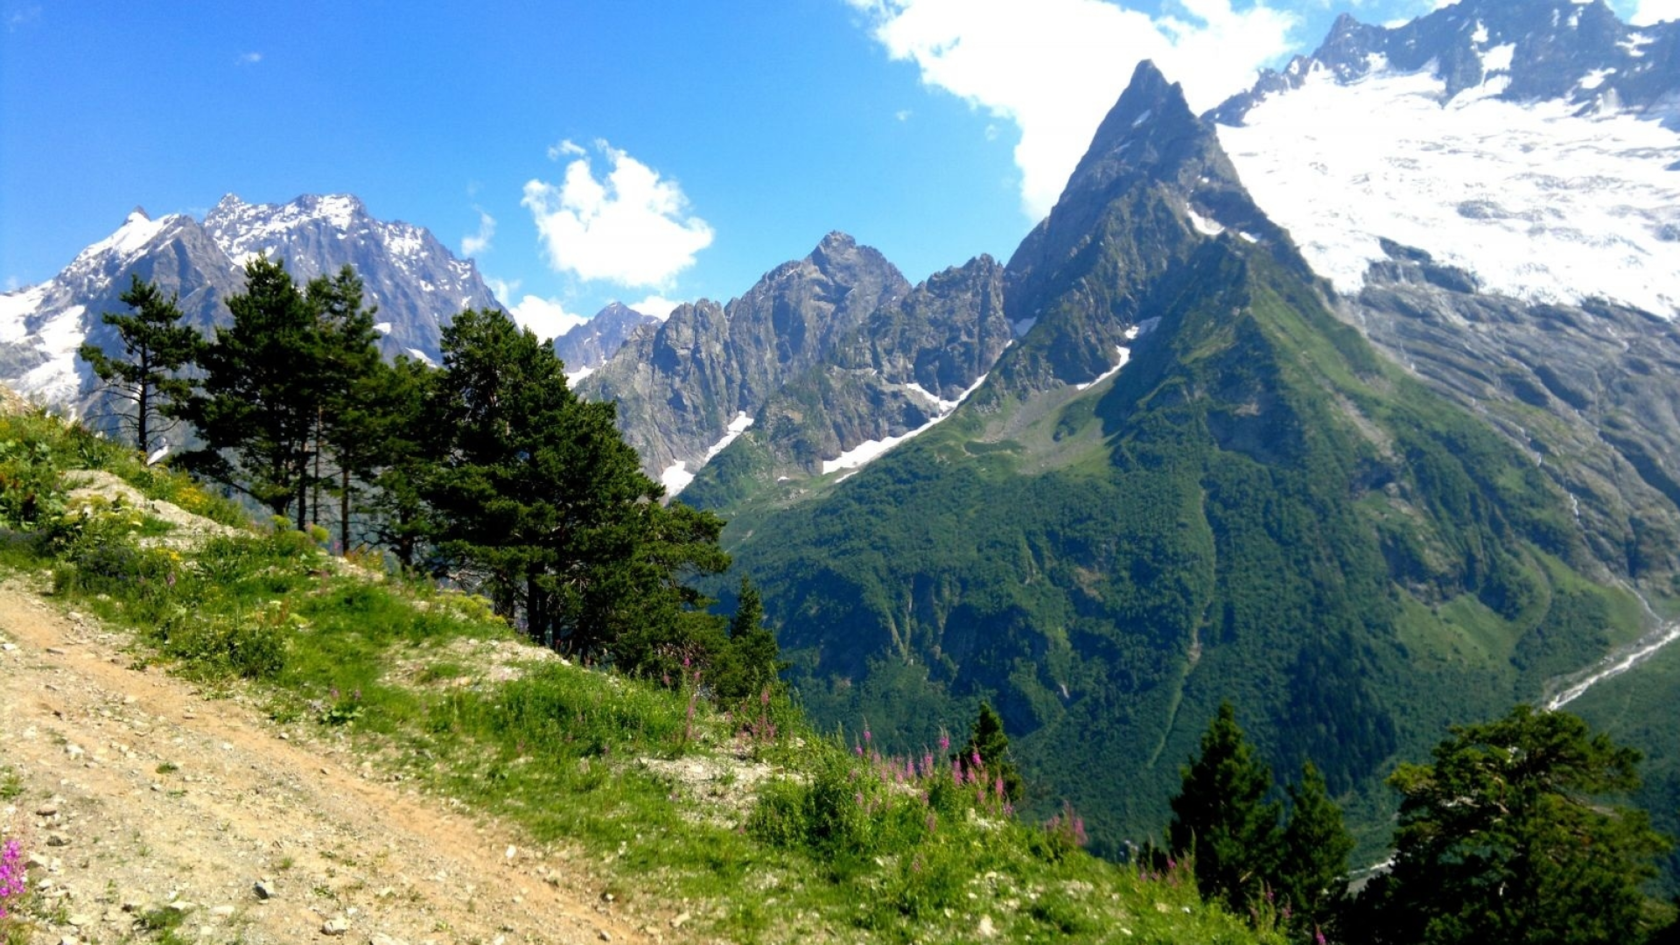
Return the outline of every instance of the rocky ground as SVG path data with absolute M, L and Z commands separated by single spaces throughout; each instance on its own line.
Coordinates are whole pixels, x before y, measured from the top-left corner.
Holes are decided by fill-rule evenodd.
M 246 942 L 479 943 L 654 941 L 671 932 L 626 916 L 577 858 L 563 848 L 531 849 L 517 833 L 391 781 L 337 746 L 278 726 L 237 698 L 209 698 L 187 681 L 136 664 L 120 636 L 73 612 L 66 613 L 18 579 L 0 587 L 0 832 L 25 844 L 34 899 L 26 907 L 34 943 L 157 941 Z

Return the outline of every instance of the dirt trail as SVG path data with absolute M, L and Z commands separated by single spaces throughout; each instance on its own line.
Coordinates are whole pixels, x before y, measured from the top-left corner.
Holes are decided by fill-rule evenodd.
M 340 751 L 292 739 L 238 699 L 205 700 L 187 683 L 156 670 L 132 670 L 121 638 L 72 613 L 66 616 L 17 581 L 0 586 L 0 763 L 21 778 L 22 794 L 0 802 L 0 824 L 40 860 L 30 875 L 40 894 L 38 942 L 114 942 L 143 937 L 134 927 L 141 914 L 165 907 L 184 914 L 176 935 L 211 942 L 499 943 L 641 942 L 661 938 L 619 914 L 564 852 L 529 851 L 513 831 L 450 811 L 445 802 L 381 780 Z M 263 900 L 254 887 L 262 879 L 274 896 Z

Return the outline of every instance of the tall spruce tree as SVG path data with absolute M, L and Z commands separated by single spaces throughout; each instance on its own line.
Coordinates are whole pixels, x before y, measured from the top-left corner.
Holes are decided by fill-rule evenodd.
M 130 431 L 137 449 L 144 453 L 151 453 L 159 438 L 174 422 L 167 416 L 171 405 L 185 400 L 191 389 L 181 373 L 195 364 L 204 343 L 197 331 L 182 323 L 178 292 L 166 298 L 156 284 L 131 273 L 131 285 L 119 298 L 132 309 L 129 314 L 103 312 L 101 322 L 115 329 L 124 354 L 113 358 L 93 343 L 83 343 L 77 352 L 115 397 L 132 405 L 118 414 L 118 423 Z
M 1317 932 L 1338 940 L 1342 907 L 1345 902 L 1349 868 L 1348 859 L 1356 843 L 1345 827 L 1341 810 L 1330 796 L 1324 776 L 1310 760 L 1303 764 L 1301 782 L 1289 785 L 1290 816 L 1281 838 L 1281 858 L 1276 868 L 1275 887 L 1280 898 L 1292 911 L 1291 925 L 1311 935 Z
M 726 704 L 759 697 L 766 692 L 780 690 L 779 674 L 788 666 L 779 658 L 779 648 L 773 633 L 763 622 L 764 614 L 761 596 L 749 579 L 743 577 L 740 584 L 736 611 L 729 621 L 728 644 L 714 663 L 712 686 L 718 698 Z
M 1668 840 L 1651 829 L 1647 814 L 1609 801 L 1637 789 L 1639 752 L 1616 744 L 1573 715 L 1518 706 L 1503 719 L 1487 724 L 1458 727 L 1434 749 L 1432 764 L 1402 764 L 1388 782 L 1402 795 L 1392 871 L 1368 884 L 1360 904 L 1368 940 L 1387 943 L 1557 943 L 1561 945 L 1643 941 L 1646 901 L 1640 886 L 1656 873 L 1655 858 L 1668 848 Z
M 1241 909 L 1258 896 L 1277 871 L 1281 840 L 1278 827 L 1281 805 L 1265 800 L 1272 787 L 1272 774 L 1245 738 L 1227 701 L 1202 737 L 1199 752 L 1182 770 L 1182 791 L 1169 802 L 1174 815 L 1168 829 L 1169 848 L 1176 857 L 1192 857 L 1198 886 L 1204 898 L 1216 899 L 1235 909 Z
M 438 424 L 428 412 L 436 402 L 430 392 L 440 372 L 423 362 L 400 356 L 392 364 L 381 363 L 362 386 L 357 407 L 366 417 L 359 446 L 373 462 L 369 474 L 372 491 L 367 503 L 366 532 L 374 544 L 389 549 L 404 572 L 416 566 L 432 529 L 421 491 L 428 471 L 439 461 L 447 444 Z

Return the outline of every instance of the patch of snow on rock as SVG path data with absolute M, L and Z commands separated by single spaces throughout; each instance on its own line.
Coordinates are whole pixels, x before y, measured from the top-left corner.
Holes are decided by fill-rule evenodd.
M 36 286 L 0 295 L 0 342 L 12 343 L 23 340 L 28 335 L 26 320 L 39 309 L 45 300 L 49 284 L 45 283 Z
M 679 461 L 666 468 L 661 474 L 660 479 L 665 488 L 667 495 L 674 496 L 681 492 L 695 478 L 695 474 L 686 471 L 686 463 Z
M 707 462 L 720 453 L 737 438 L 753 425 L 754 419 L 741 411 L 727 427 L 725 435 L 710 448 L 706 455 Z
M 1107 371 L 1091 381 L 1075 385 L 1077 390 L 1084 391 L 1104 382 L 1118 374 L 1129 362 L 1131 353 L 1129 348 L 1117 345 L 1118 362 Z M 1135 338 L 1139 328 L 1135 326 L 1127 331 L 1128 336 Z
M 75 305 L 58 312 L 39 328 L 37 349 L 48 356 L 48 360 L 22 375 L 15 384 L 17 392 L 51 403 L 66 403 L 73 400 L 81 382 L 75 370 L 76 352 L 87 336 L 82 317 L 86 311 L 85 306 Z
M 940 412 L 932 419 L 922 426 L 898 436 L 862 442 L 831 460 L 823 460 L 820 471 L 825 475 L 841 470 L 857 470 L 897 446 L 929 430 L 947 418 L 961 403 L 984 383 L 988 375 L 982 375 L 954 401 L 943 401 L 933 398 L 941 407 Z M 849 474 L 837 481 L 843 481 Z
M 1225 232 L 1225 227 L 1218 222 L 1202 216 L 1193 209 L 1187 206 L 1186 211 L 1194 229 L 1206 236 L 1217 236 Z

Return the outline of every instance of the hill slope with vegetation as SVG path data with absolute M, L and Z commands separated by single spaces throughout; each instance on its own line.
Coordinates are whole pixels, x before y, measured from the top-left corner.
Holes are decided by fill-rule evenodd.
M 0 419 L 0 510 L 7 516 L 3 564 L 10 580 L 0 607 L 29 610 L 28 626 L 8 620 L 0 680 L 9 692 L 53 691 L 41 713 L 26 699 L 5 701 L 3 776 L 6 837 L 27 843 L 29 891 L 5 901 L 9 941 L 59 934 L 119 934 L 168 943 L 203 925 L 254 941 L 291 941 L 328 927 L 440 942 L 515 931 L 533 941 L 633 940 L 846 941 L 1108 940 L 1120 928 L 1139 941 L 1266 941 L 1218 909 L 1203 906 L 1186 874 L 1154 877 L 1086 855 L 1071 817 L 1047 826 L 1013 816 L 985 773 L 931 758 L 890 757 L 811 732 L 781 695 L 724 705 L 704 675 L 647 678 L 583 666 L 530 643 L 483 600 L 331 557 L 317 536 L 276 526 L 179 540 L 158 502 L 242 523 L 238 508 L 112 444 L 53 418 L 25 413 Z M 144 501 L 72 500 L 63 473 L 88 467 L 129 482 Z M 296 829 L 273 844 L 241 844 L 261 810 L 264 828 Z M 293 772 L 263 786 L 226 758 Z M 99 798 L 95 784 L 146 795 L 129 810 Z
M 805 704 L 823 722 L 866 716 L 891 744 L 916 745 L 931 737 L 930 724 L 988 701 L 1001 711 L 1043 815 L 1066 798 L 1087 813 L 1098 848 L 1113 856 L 1161 829 L 1180 766 L 1222 700 L 1233 701 L 1274 770 L 1293 771 L 1310 758 L 1353 811 L 1368 855 L 1380 854 L 1393 801 L 1379 782 L 1396 760 L 1419 757 L 1453 722 L 1492 717 L 1643 632 L 1646 615 L 1634 594 L 1590 580 L 1597 567 L 1562 491 L 1492 427 L 1390 364 L 1330 309 L 1324 286 L 1242 190 L 1210 129 L 1193 118 L 1177 90 L 1146 64 L 1104 124 L 1062 201 L 1010 262 L 1011 315 L 1038 319 L 967 402 L 939 426 L 802 501 L 742 518 L 725 537 L 740 566 L 761 584 Z

